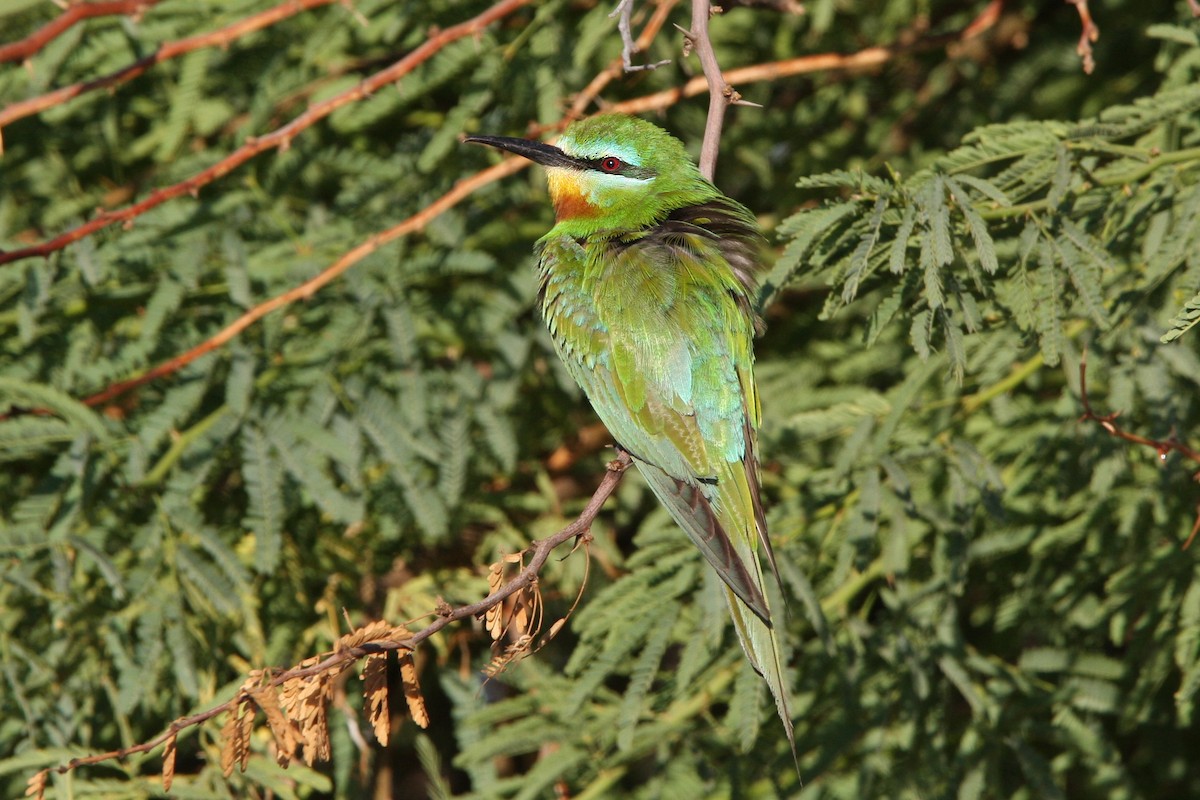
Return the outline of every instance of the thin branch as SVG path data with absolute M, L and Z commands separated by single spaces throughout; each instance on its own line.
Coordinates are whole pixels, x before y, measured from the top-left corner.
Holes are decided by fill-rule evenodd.
M 1100 32 L 1091 15 L 1088 6 L 1088 0 L 1064 0 L 1068 3 L 1075 6 L 1080 18 L 1082 30 L 1077 46 L 1077 54 L 1081 57 L 1083 70 L 1088 76 L 1095 70 L 1095 64 L 1092 44 L 1098 40 Z
M 374 235 L 344 255 L 316 276 L 299 286 L 275 296 L 252 308 L 209 339 L 133 378 L 115 383 L 82 401 L 93 408 L 107 403 L 127 392 L 175 372 L 204 355 L 220 348 L 263 317 L 298 300 L 308 298 L 378 248 L 402 236 L 421 230 L 435 217 L 457 204 L 479 188 L 526 168 L 531 162 L 521 158 L 510 158 L 459 182 L 451 190 L 417 213 L 386 230 Z M 748 83 L 825 70 L 877 66 L 898 55 L 944 45 L 964 37 L 961 33 L 931 37 L 901 46 L 869 48 L 854 54 L 821 54 L 742 68 L 729 73 L 740 82 Z M 683 98 L 701 93 L 708 86 L 703 78 L 696 78 L 681 87 L 612 105 L 609 110 L 632 114 L 669 107 Z M 577 98 L 566 118 L 539 131 L 564 128 L 575 115 L 582 111 L 612 78 L 620 74 L 620 62 L 615 60 L 609 70 L 597 76 Z M 675 0 L 664 0 L 639 39 L 648 41 L 660 29 Z M 979 18 L 968 27 L 974 37 L 988 28 L 998 19 L 998 15 Z M 199 176 L 155 193 L 182 194 Z M 68 232 L 42 247 L 58 241 L 74 232 Z M 21 413 L 39 413 L 39 409 L 29 409 Z
M 37 256 L 45 256 L 108 226 L 129 221 L 166 201 L 185 194 L 195 195 L 200 188 L 227 174 L 260 153 L 275 148 L 286 149 L 295 136 L 343 106 L 362 99 L 408 74 L 450 43 L 476 34 L 492 23 L 529 4 L 533 0 L 501 0 L 472 19 L 433 34 L 406 56 L 390 66 L 364 80 L 357 86 L 313 106 L 287 124 L 261 137 L 249 137 L 243 145 L 224 158 L 191 178 L 152 193 L 146 199 L 121 209 L 101 213 L 89 221 L 40 244 L 0 253 L 0 264 Z M 330 2 L 330 0 L 307 0 L 307 2 Z
M 275 296 L 252 308 L 208 340 L 134 378 L 112 384 L 103 390 L 84 399 L 85 404 L 94 407 L 104 404 L 131 390 L 173 373 L 202 356 L 221 347 L 263 317 L 300 299 L 306 299 L 378 248 L 402 236 L 421 230 L 436 216 L 452 207 L 479 188 L 526 168 L 531 162 L 514 156 L 457 183 L 451 190 L 417 213 L 394 226 L 373 236 L 341 257 L 318 275 L 299 286 Z M 743 75 L 742 82 L 769 80 L 779 76 L 826 69 L 882 63 L 893 55 L 921 48 L 921 42 L 901 48 L 873 48 L 853 55 L 827 54 L 749 67 L 731 72 Z M 706 85 L 703 79 L 696 79 L 680 88 L 616 104 L 610 110 L 626 113 L 637 113 L 670 106 L 682 97 L 700 93 Z M 615 60 L 609 71 L 597 76 L 573 103 L 571 115 L 583 110 L 608 81 L 601 79 L 606 75 L 620 75 L 620 62 Z M 664 1 L 640 37 L 648 40 L 660 29 L 673 3 Z M 572 119 L 569 115 L 551 128 L 561 130 Z M 948 40 L 944 37 L 934 37 L 940 45 Z M 972 23 L 979 32 L 984 29 Z
M 609 18 L 618 17 L 618 29 L 622 42 L 622 64 L 625 72 L 632 72 L 655 69 L 670 63 L 670 59 L 639 65 L 632 64 L 632 55 L 645 49 L 633 40 L 631 29 L 631 19 L 633 7 L 633 0 L 620 0 L 615 10 L 609 14 Z
M 110 385 L 106 389 L 83 400 L 86 405 L 94 407 L 104 404 L 129 391 L 144 385 L 158 378 L 175 372 L 204 355 L 221 347 L 263 317 L 298 300 L 308 300 L 319 290 L 366 257 L 391 241 L 422 229 L 433 219 L 453 206 L 482 186 L 519 171 L 525 164 L 521 159 L 509 159 L 456 183 L 452 189 L 417 213 L 394 226 L 374 235 L 343 255 L 317 275 L 302 284 L 258 304 L 206 341 L 133 378 Z
M 124 208 L 102 213 L 92 220 L 39 244 L 0 253 L 0 265 L 36 256 L 46 256 L 112 224 L 129 221 L 168 200 L 187 194 L 195 194 L 203 186 L 232 171 L 250 158 L 272 147 L 285 147 L 295 135 L 338 107 L 370 93 L 362 90 L 365 82 L 357 88 L 311 108 L 291 123 L 263 137 L 248 140 L 245 145 L 203 172 L 153 193 L 143 201 Z M 995 25 L 998 20 L 1000 3 L 994 2 L 963 31 L 921 38 L 905 44 L 871 47 L 851 54 L 827 53 L 738 68 L 728 72 L 729 79 L 739 83 L 750 83 L 831 70 L 877 67 L 898 56 L 919 52 L 974 38 Z M 607 106 L 607 110 L 630 114 L 662 109 L 707 91 L 706 79 L 698 76 L 682 86 Z M 579 114 L 612 78 L 601 73 L 572 106 L 572 114 Z M 424 45 L 387 71 L 407 63 L 408 70 L 395 75 L 395 80 L 434 54 Z M 677 0 L 663 0 L 647 28 L 664 19 Z M 484 13 L 490 14 L 503 4 L 507 13 L 531 0 L 509 0 Z M 551 126 L 534 129 L 541 132 L 565 127 L 570 118 Z M 461 26 L 455 26 L 436 35 L 440 38 Z M 373 85 L 381 73 L 369 79 Z M 408 63 L 419 55 L 418 63 Z M 439 46 L 449 43 L 439 39 Z
M 701 174 L 710 181 L 714 180 L 716 162 L 719 151 L 720 139 L 726 107 L 733 101 L 733 91 L 723 76 L 709 37 L 708 26 L 712 10 L 709 0 L 693 0 L 691 28 L 687 35 L 687 41 L 697 54 L 700 60 L 709 94 L 709 106 L 701 149 L 699 166 Z
M 580 118 L 587 107 L 611 81 L 619 77 L 623 72 L 624 61 L 623 57 L 613 61 L 608 68 L 602 71 L 577 95 L 564 119 L 553 125 L 539 126 L 532 135 L 539 136 L 553 129 L 561 130 L 567 122 Z M 671 11 L 679 0 L 659 0 L 655 11 L 635 43 L 635 48 L 639 51 L 646 50 L 664 24 Z
M 994 2 L 988 5 L 980 15 L 961 31 L 922 37 L 907 43 L 869 47 L 851 54 L 833 53 L 818 54 L 732 69 L 724 74 L 729 82 L 738 84 L 753 83 L 818 72 L 875 68 L 900 56 L 935 49 L 977 37 L 994 26 L 999 21 L 1002 4 Z M 612 105 L 612 110 L 635 114 L 667 107 L 687 98 L 699 95 L 708 90 L 707 77 L 697 76 L 681 86 Z
M 1200 453 L 1179 440 L 1173 434 L 1167 439 L 1152 439 L 1128 432 L 1117 425 L 1116 421 L 1121 412 L 1113 412 L 1106 414 L 1098 414 L 1092 409 L 1088 395 L 1086 379 L 1087 353 L 1086 348 L 1081 354 L 1079 371 L 1081 403 L 1085 411 L 1078 421 L 1096 421 L 1106 432 L 1115 437 L 1139 445 L 1153 448 L 1161 461 L 1165 461 L 1169 453 L 1175 452 L 1200 465 Z M 1187 549 L 1200 531 L 1200 504 L 1198 504 L 1196 519 L 1190 534 L 1181 548 Z M 1193 480 L 1200 481 L 1200 470 L 1193 474 Z
M 139 16 L 146 10 L 162 0 L 103 0 L 99 2 L 81 2 L 71 4 L 56 18 L 28 36 L 21 40 L 0 46 L 0 63 L 26 60 L 38 52 L 50 42 L 83 20 L 105 16 L 122 15 Z
M 0 130 L 18 120 L 60 105 L 85 93 L 126 82 L 144 73 L 153 66 L 196 50 L 216 46 L 226 46 L 234 40 L 277 23 L 287 18 L 311 9 L 331 4 L 339 0 L 286 0 L 277 6 L 247 17 L 218 30 L 164 43 L 148 55 L 116 71 L 92 80 L 79 82 L 8 106 L 0 110 Z
M 529 562 L 516 576 L 496 591 L 478 602 L 439 612 L 437 618 L 425 628 L 405 638 L 382 640 L 339 650 L 315 664 L 271 673 L 270 680 L 261 685 L 276 687 L 292 680 L 301 679 L 328 672 L 340 673 L 351 663 L 369 655 L 396 650 L 413 651 L 424 641 L 454 622 L 478 616 L 534 583 L 553 550 L 568 541 L 587 535 L 604 504 L 613 493 L 632 462 L 628 454 L 620 450 L 616 459 L 608 464 L 607 472 L 583 510 L 573 522 L 550 537 L 532 542 L 525 552 L 531 554 Z M 203 723 L 227 711 L 234 711 L 244 701 L 254 702 L 253 696 L 243 688 L 228 701 L 198 713 L 178 719 L 157 736 L 136 745 L 107 752 L 73 759 L 56 767 L 48 768 L 41 772 L 64 774 L 78 767 L 126 757 L 150 751 L 186 729 Z
M 82 402 L 91 407 L 101 406 L 132 390 L 175 372 L 203 356 L 223 346 L 263 317 L 296 301 L 307 299 L 364 258 L 391 241 L 423 229 L 430 221 L 480 188 L 525 168 L 530 162 L 512 157 L 459 182 L 448 192 L 415 214 L 386 230 L 376 234 L 343 255 L 317 275 L 300 285 L 277 295 L 253 307 L 217 333 L 198 345 L 132 378 L 111 384 L 103 390 L 85 398 Z M 575 106 L 582 110 L 608 82 L 598 80 L 604 75 L 620 75 L 620 62 L 615 60 L 608 70 L 596 78 L 575 101 Z M 674 0 L 662 3 L 639 39 L 648 42 L 659 31 Z M 560 131 L 569 120 L 564 118 L 557 126 Z M 40 409 L 30 409 L 26 413 L 38 414 Z

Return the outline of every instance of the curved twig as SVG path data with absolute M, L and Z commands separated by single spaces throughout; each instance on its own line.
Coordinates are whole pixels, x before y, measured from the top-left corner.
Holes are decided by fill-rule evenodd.
M 225 46 L 236 39 L 274 24 L 304 11 L 334 3 L 339 0 L 286 0 L 277 6 L 247 17 L 218 30 L 164 43 L 148 55 L 116 71 L 92 80 L 79 82 L 29 99 L 14 103 L 0 110 L 0 130 L 18 120 L 59 105 L 85 93 L 126 82 L 144 73 L 153 66 L 193 51 L 215 46 Z
M 25 60 L 36 54 L 49 43 L 76 24 L 86 19 L 106 16 L 129 15 L 138 15 L 162 0 L 100 0 L 96 2 L 81 2 L 68 5 L 58 17 L 23 39 L 4 45 L 0 45 L 0 63 Z
M 274 672 L 262 685 L 276 687 L 292 680 L 301 679 L 328 672 L 339 672 L 350 663 L 370 655 L 397 650 L 413 651 L 420 644 L 452 623 L 482 614 L 533 583 L 554 549 L 568 541 L 586 535 L 604 504 L 616 489 L 623 475 L 632 463 L 628 454 L 620 450 L 616 459 L 609 463 L 606 474 L 583 510 L 573 522 L 549 537 L 532 542 L 526 552 L 530 554 L 529 562 L 515 577 L 480 601 L 437 613 L 437 619 L 421 630 L 403 639 L 377 641 L 340 650 L 312 665 Z M 177 720 L 156 736 L 138 744 L 98 754 L 72 759 L 64 764 L 39 771 L 29 781 L 44 786 L 46 776 L 52 773 L 64 774 L 78 767 L 149 752 L 186 729 L 199 725 L 227 711 L 235 710 L 241 703 L 256 700 L 246 689 L 241 689 L 230 700 L 195 714 Z
M 45 256 L 108 226 L 129 221 L 168 200 L 187 194 L 195 194 L 202 187 L 227 174 L 255 156 L 267 150 L 287 147 L 295 136 L 343 106 L 364 98 L 406 75 L 450 43 L 474 34 L 533 0 L 501 0 L 472 19 L 432 34 L 422 44 L 396 63 L 364 80 L 356 87 L 312 106 L 289 123 L 261 137 L 250 137 L 243 145 L 221 160 L 189 179 L 154 192 L 142 201 L 120 209 L 101 213 L 91 220 L 40 244 L 0 253 L 0 264 L 37 256 Z M 327 2 L 331 0 L 307 0 L 307 2 Z
M 138 376 L 112 385 L 82 401 L 93 407 L 104 404 L 129 391 L 177 371 L 201 356 L 221 347 L 264 316 L 297 300 L 307 298 L 381 246 L 402 236 L 421 230 L 433 218 L 452 207 L 479 188 L 526 168 L 531 163 L 521 158 L 511 158 L 460 181 L 451 190 L 422 210 L 391 228 L 374 235 L 341 257 L 315 277 L 252 308 L 208 340 Z M 731 70 L 729 75 L 740 82 L 748 83 L 825 70 L 875 66 L 901 54 L 944 45 L 962 38 L 963 34 L 947 34 L 901 46 L 869 48 L 854 54 L 821 54 Z M 686 97 L 701 93 L 708 86 L 703 78 L 696 78 L 681 87 L 615 104 L 609 110 L 633 114 L 667 107 Z M 607 72 L 601 73 L 577 99 L 567 117 L 551 128 L 561 130 L 576 114 L 581 112 L 612 78 L 605 75 L 620 75 L 621 63 L 618 58 Z M 662 3 L 647 28 L 651 37 L 663 23 L 672 1 Z M 970 25 L 973 37 L 989 27 L 977 20 Z M 190 181 L 159 191 L 182 194 Z M 984 21 L 994 24 L 995 16 Z M 185 188 L 175 192 L 178 185 Z

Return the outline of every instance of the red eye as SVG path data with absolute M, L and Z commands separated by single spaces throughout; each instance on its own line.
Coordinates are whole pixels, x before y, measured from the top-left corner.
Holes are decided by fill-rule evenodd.
M 621 169 L 622 163 L 618 158 L 611 156 L 603 158 L 600 162 L 600 166 L 602 170 L 608 173 L 616 173 Z

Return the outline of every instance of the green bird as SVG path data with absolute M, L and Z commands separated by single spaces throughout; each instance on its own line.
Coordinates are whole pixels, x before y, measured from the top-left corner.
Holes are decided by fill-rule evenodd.
M 572 123 L 555 146 L 531 140 L 493 136 L 471 136 L 464 139 L 513 152 L 546 167 L 557 224 L 535 245 L 539 260 L 541 308 L 557 352 L 620 447 L 630 454 L 649 486 L 723 580 L 734 626 L 746 656 L 770 687 L 794 753 L 794 738 L 780 644 L 772 624 L 759 551 L 779 579 L 760 496 L 756 436 L 762 414 L 753 373 L 752 339 L 762 324 L 754 309 L 757 276 L 767 246 L 752 214 L 705 179 L 676 138 L 649 122 L 614 113 Z

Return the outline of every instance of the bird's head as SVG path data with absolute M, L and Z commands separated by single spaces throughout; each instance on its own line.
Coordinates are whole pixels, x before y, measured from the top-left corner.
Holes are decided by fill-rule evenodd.
M 468 136 L 465 141 L 485 144 L 518 154 L 546 167 L 557 220 L 583 233 L 609 229 L 634 229 L 653 224 L 675 209 L 707 200 L 717 192 L 701 175 L 679 140 L 651 123 L 627 115 L 609 114 L 574 122 L 554 146 L 531 140 L 491 136 Z

